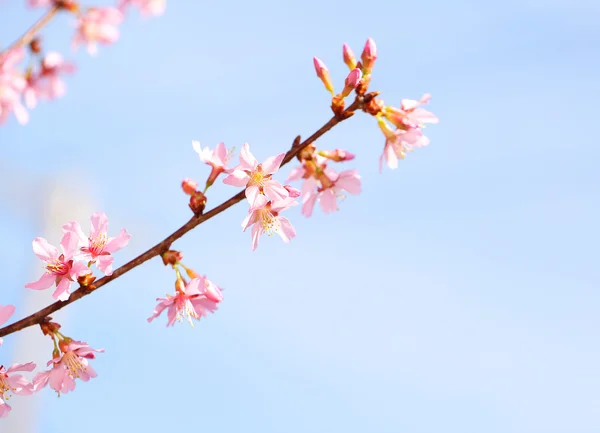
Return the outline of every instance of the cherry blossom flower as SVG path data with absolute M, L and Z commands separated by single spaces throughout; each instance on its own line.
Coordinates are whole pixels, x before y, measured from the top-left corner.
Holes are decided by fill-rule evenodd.
M 203 149 L 201 147 L 199 141 L 192 141 L 193 148 L 199 155 L 200 160 L 213 168 L 207 180 L 206 185 L 207 188 L 212 185 L 219 175 L 224 172 L 228 172 L 227 166 L 230 156 L 230 154 L 224 144 L 225 143 L 219 143 L 212 151 L 208 146 Z
M 50 6 L 54 5 L 55 1 L 56 0 L 28 0 L 28 2 L 27 3 L 29 7 L 43 7 Z
M 417 148 L 423 147 L 429 145 L 429 140 L 422 132 L 419 128 L 413 128 L 405 130 L 399 128 L 394 131 L 390 129 L 388 125 L 381 119 L 378 120 L 386 138 L 384 150 L 379 160 L 379 168 L 381 173 L 384 159 L 390 169 L 396 169 L 398 165 L 398 159 L 404 159 L 407 153 Z
M 412 128 L 414 129 L 423 128 L 426 123 L 435 124 L 439 123 L 439 119 L 432 113 L 418 106 L 428 104 L 432 96 L 428 94 L 424 94 L 422 98 L 418 101 L 414 100 L 402 99 L 400 108 L 388 106 L 384 107 L 383 113 L 396 127 L 404 129 Z
M 35 290 L 43 290 L 49 288 L 54 282 L 56 285 L 56 289 L 53 294 L 54 299 L 64 301 L 68 299 L 70 294 L 69 290 L 72 283 L 76 281 L 79 277 L 87 274 L 91 274 L 91 270 L 82 262 L 74 261 L 74 256 L 78 248 L 78 240 L 76 234 L 69 232 L 64 234 L 60 244 L 63 254 L 59 254 L 58 249 L 52 245 L 44 238 L 38 237 L 33 241 L 33 248 L 34 252 L 44 263 L 45 272 L 38 281 L 26 284 L 24 287 Z
M 251 207 L 262 193 L 274 201 L 278 201 L 286 199 L 289 195 L 286 189 L 277 181 L 272 179 L 272 175 L 278 171 L 282 161 L 285 156 L 285 152 L 268 158 L 260 165 L 249 149 L 249 146 L 246 142 L 242 148 L 240 154 L 240 164 L 231 170 L 229 175 L 222 181 L 226 184 L 241 187 L 246 186 L 245 194 Z
M 21 102 L 21 96 L 27 85 L 27 83 L 21 72 L 16 69 L 16 65 L 22 61 L 24 57 L 24 51 L 21 47 L 4 53 L 0 53 L 0 124 L 5 123 L 10 113 L 14 113 L 16 119 L 21 125 L 25 125 L 29 119 L 29 114 Z
M 249 210 L 248 215 L 242 223 L 243 232 L 252 224 L 252 250 L 256 249 L 258 245 L 260 236 L 264 233 L 270 236 L 274 234 L 278 234 L 284 242 L 288 243 L 295 237 L 296 233 L 294 228 L 288 219 L 279 215 L 283 211 L 296 204 L 293 196 L 286 199 L 277 201 L 269 201 L 265 195 L 258 195 L 254 203 Z
M 71 340 L 67 343 L 61 342 L 62 351 L 62 355 L 55 352 L 55 356 L 47 364 L 48 366 L 52 365 L 51 369 L 47 371 L 38 373 L 33 380 L 34 391 L 38 391 L 48 385 L 59 394 L 63 393 L 65 394 L 75 389 L 75 379 L 80 379 L 85 382 L 98 375 L 87 360 L 96 358 L 95 352 L 100 353 L 104 352 L 104 349 L 94 349 L 84 342 Z
M 5 306 L 0 305 L 0 326 L 2 325 L 14 314 L 15 310 L 15 306 L 10 304 Z M 2 338 L 0 338 L 0 346 L 1 346 L 3 342 Z
M 0 366 L 0 418 L 5 417 L 8 415 L 12 408 L 5 402 L 11 397 L 11 393 L 17 395 L 31 395 L 34 389 L 33 384 L 26 379 L 20 374 L 11 374 L 18 371 L 25 371 L 30 372 L 34 370 L 36 366 L 36 364 L 32 362 L 25 364 L 14 364 L 7 369 L 3 366 Z
M 121 11 L 112 7 L 106 7 L 102 8 L 88 8 L 86 12 L 79 17 L 76 32 L 73 41 L 73 48 L 77 47 L 84 42 L 90 55 L 97 55 L 97 43 L 106 44 L 110 44 L 116 42 L 119 37 L 119 31 L 117 26 L 122 23 L 124 17 Z
M 85 236 L 79 223 L 75 221 L 70 221 L 62 226 L 64 233 L 71 233 L 78 241 L 79 250 L 76 255 L 77 259 L 84 260 L 94 264 L 106 275 L 112 275 L 112 270 L 113 258 L 111 254 L 126 246 L 131 236 L 124 228 L 116 237 L 110 238 L 107 236 L 108 226 L 108 219 L 105 213 L 97 212 L 91 216 L 91 230 L 89 238 Z
M 194 278 L 185 286 L 181 285 L 174 296 L 166 295 L 166 298 L 156 298 L 159 302 L 154 311 L 152 316 L 148 318 L 148 322 L 152 322 L 156 318 L 167 308 L 167 326 L 173 326 L 176 320 L 181 322 L 186 318 L 192 327 L 194 326 L 192 319 L 198 320 L 217 310 L 219 303 L 223 300 L 221 289 L 205 277 L 199 276 Z
M 324 213 L 334 212 L 338 210 L 337 203 L 337 199 L 345 197 L 343 191 L 356 195 L 361 193 L 361 189 L 360 176 L 356 170 L 348 170 L 338 173 L 331 169 L 327 169 L 324 174 L 329 181 L 327 185 L 323 185 L 325 179 L 321 178 L 321 188 L 315 178 L 308 179 L 304 184 L 302 190 L 302 204 L 303 202 L 302 212 L 305 216 L 310 217 L 317 199 Z
M 120 10 L 124 12 L 127 6 L 133 6 L 138 8 L 143 16 L 159 16 L 165 13 L 166 7 L 166 0 L 121 0 L 118 6 Z
M 41 70 L 36 74 L 30 74 L 27 78 L 27 87 L 24 92 L 24 97 L 26 104 L 29 108 L 34 108 L 37 104 L 38 99 L 52 100 L 64 96 L 66 90 L 66 86 L 59 75 L 67 73 L 73 73 L 76 69 L 74 64 L 64 61 L 62 55 L 56 52 L 49 52 L 43 59 L 41 63 Z

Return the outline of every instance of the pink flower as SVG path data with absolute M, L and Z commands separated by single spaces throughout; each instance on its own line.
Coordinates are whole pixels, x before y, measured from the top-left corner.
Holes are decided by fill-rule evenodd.
M 278 234 L 284 242 L 288 243 L 294 238 L 296 234 L 295 230 L 288 219 L 279 215 L 283 211 L 296 204 L 294 198 L 290 197 L 284 200 L 280 200 L 276 202 L 270 201 L 263 195 L 258 195 L 247 216 L 242 223 L 242 227 L 244 232 L 249 226 L 253 225 L 252 232 L 252 251 L 257 248 L 260 236 L 265 233 L 270 236 L 274 234 Z
M 118 6 L 120 10 L 124 12 L 127 6 L 133 6 L 138 8 L 143 16 L 159 16 L 165 13 L 166 7 L 166 0 L 120 0 L 119 4 Z
M 218 304 L 223 300 L 221 289 L 205 277 L 195 277 L 186 286 L 176 292 L 175 296 L 167 295 L 167 298 L 156 298 L 159 302 L 154 311 L 152 316 L 147 319 L 149 323 L 159 316 L 166 309 L 168 309 L 167 314 L 168 319 L 167 326 L 173 326 L 176 320 L 180 322 L 187 318 L 191 326 L 194 326 L 192 319 L 198 320 L 202 317 L 207 316 L 209 312 L 212 313 L 218 308 Z
M 422 108 L 417 108 L 421 105 L 427 104 L 431 100 L 431 95 L 425 93 L 419 101 L 406 99 L 402 100 L 400 108 L 392 107 L 390 106 L 384 107 L 384 114 L 396 127 L 404 129 L 413 128 L 423 128 L 426 123 L 435 124 L 439 123 L 439 119 L 432 113 Z
M 56 52 L 50 52 L 44 58 L 41 63 L 41 69 L 38 74 L 33 74 L 27 78 L 27 87 L 24 92 L 24 96 L 26 104 L 30 109 L 36 106 L 38 98 L 48 100 L 55 99 L 64 96 L 67 87 L 61 79 L 60 75 L 66 73 L 73 73 L 76 69 L 73 63 L 65 62 L 62 56 Z
M 227 166 L 231 154 L 227 150 L 225 146 L 222 142 L 217 145 L 213 151 L 208 146 L 203 149 L 201 147 L 199 141 L 192 141 L 193 148 L 199 155 L 200 160 L 206 164 L 211 166 L 212 170 L 206 183 L 207 187 L 212 185 L 219 175 L 224 172 L 228 172 Z
M 84 260 L 97 265 L 98 269 L 106 275 L 112 275 L 112 270 L 113 258 L 111 254 L 119 250 L 127 245 L 131 236 L 124 228 L 116 237 L 110 238 L 107 236 L 108 226 L 108 219 L 105 213 L 97 212 L 91 216 L 91 230 L 89 238 L 85 236 L 78 222 L 74 221 L 70 221 L 61 227 L 66 234 L 70 233 L 77 239 L 80 250 L 76 255 L 77 259 Z
M 8 415 L 12 408 L 5 402 L 12 396 L 9 394 L 22 395 L 31 395 L 33 392 L 33 385 L 20 374 L 12 374 L 13 372 L 22 371 L 32 372 L 36 366 L 36 364 L 32 362 L 25 364 L 14 364 L 6 370 L 4 366 L 0 366 L 0 418 L 5 417 Z
M 29 114 L 21 102 L 21 96 L 27 85 L 27 83 L 21 72 L 16 69 L 16 65 L 22 61 L 24 57 L 24 50 L 20 48 L 3 53 L 0 53 L 0 124 L 5 123 L 10 113 L 14 113 L 17 120 L 20 124 L 25 125 L 29 119 Z
M 4 306 L 0 305 L 0 326 L 2 325 L 14 314 L 15 310 L 15 306 L 13 305 L 8 305 Z M 1 346 L 3 341 L 0 337 L 0 344 Z
M 38 391 L 48 385 L 59 394 L 63 393 L 65 394 L 75 389 L 75 379 L 80 379 L 85 382 L 98 375 L 87 360 L 96 358 L 95 352 L 100 353 L 104 352 L 104 349 L 93 349 L 87 343 L 79 341 L 71 340 L 64 348 L 62 355 L 56 356 L 46 364 L 49 366 L 52 365 L 51 369 L 47 371 L 38 373 L 33 380 L 34 391 Z
M 380 157 L 379 164 L 380 173 L 382 170 L 383 161 L 385 160 L 388 166 L 392 169 L 396 169 L 398 165 L 398 159 L 404 159 L 407 153 L 417 148 L 423 147 L 429 145 L 429 139 L 422 133 L 419 128 L 405 130 L 400 129 L 394 130 L 392 135 L 386 135 L 386 140 L 383 153 Z
M 272 200 L 277 201 L 286 199 L 289 195 L 286 189 L 277 181 L 272 179 L 272 175 L 277 172 L 285 156 L 285 152 L 268 158 L 260 165 L 249 149 L 249 145 L 245 142 L 240 153 L 240 164 L 231 170 L 229 175 L 222 181 L 226 184 L 241 187 L 246 186 L 246 197 L 252 207 L 260 195 L 264 194 Z
M 26 288 L 37 290 L 43 290 L 49 288 L 54 282 L 56 285 L 56 289 L 53 294 L 54 299 L 64 301 L 68 299 L 70 294 L 69 290 L 72 283 L 76 281 L 81 275 L 91 274 L 91 270 L 82 262 L 74 262 L 73 258 L 78 249 L 78 240 L 75 234 L 69 232 L 64 234 L 60 244 L 63 254 L 60 254 L 57 248 L 48 243 L 46 239 L 38 237 L 33 241 L 33 248 L 34 252 L 41 260 L 45 262 L 45 272 L 37 282 L 33 282 L 25 285 Z
M 328 185 L 323 187 L 323 179 L 321 182 L 322 187 L 318 187 L 317 179 L 311 178 L 304 183 L 302 190 L 302 201 L 303 203 L 302 212 L 305 216 L 310 217 L 317 198 L 324 213 L 328 213 L 337 211 L 337 198 L 345 198 L 343 191 L 356 195 L 361 192 L 360 176 L 356 170 L 348 170 L 338 173 L 328 168 L 325 172 L 326 177 L 332 182 Z
M 41 7 L 50 6 L 54 4 L 55 0 L 28 0 L 28 6 L 33 7 Z
M 87 12 L 81 15 L 78 21 L 77 30 L 73 39 L 73 48 L 78 47 L 81 43 L 85 43 L 89 54 L 94 56 L 97 52 L 97 43 L 108 44 L 116 42 L 119 37 L 119 31 L 117 27 L 123 20 L 123 14 L 118 9 L 111 7 L 106 7 L 102 8 L 88 8 Z

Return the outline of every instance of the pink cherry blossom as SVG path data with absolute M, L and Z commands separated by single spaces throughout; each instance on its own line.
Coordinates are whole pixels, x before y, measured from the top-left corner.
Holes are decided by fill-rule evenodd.
M 229 172 L 227 165 L 231 155 L 230 153 L 222 142 L 217 145 L 212 151 L 208 146 L 202 149 L 198 141 L 192 141 L 193 148 L 198 154 L 201 161 L 202 161 L 213 168 L 206 183 L 207 186 L 211 186 L 220 174 Z
M 121 11 L 112 7 L 97 8 L 88 8 L 86 12 L 79 16 L 76 33 L 73 39 L 73 48 L 78 47 L 81 43 L 85 43 L 89 54 L 93 55 L 97 54 L 97 43 L 104 44 L 110 44 L 116 42 L 119 37 L 119 31 L 117 26 L 122 23 L 124 17 Z
M 282 161 L 285 156 L 285 152 L 268 158 L 260 165 L 249 149 L 249 145 L 245 142 L 240 153 L 240 164 L 231 170 L 229 175 L 222 181 L 226 184 L 241 187 L 246 186 L 245 193 L 251 207 L 262 193 L 274 201 L 278 201 L 286 199 L 289 195 L 286 189 L 277 181 L 272 179 L 272 175 L 278 171 Z
M 423 147 L 429 145 L 429 139 L 422 133 L 419 128 L 405 130 L 399 129 L 393 132 L 393 136 L 387 137 L 386 138 L 384 149 L 379 161 L 379 165 L 380 173 L 382 170 L 384 159 L 390 169 L 395 169 L 398 167 L 398 159 L 404 159 L 407 153 L 417 148 Z
M 55 0 L 28 0 L 27 4 L 31 7 L 41 7 L 50 6 L 54 4 Z
M 288 243 L 295 237 L 296 233 L 294 228 L 288 219 L 279 215 L 283 211 L 296 204 L 293 197 L 289 197 L 285 199 L 277 201 L 270 201 L 263 195 L 258 195 L 247 216 L 242 223 L 243 232 L 252 224 L 252 250 L 256 249 L 258 245 L 260 236 L 264 233 L 270 236 L 274 234 L 278 234 L 284 242 Z
M 223 300 L 221 289 L 205 277 L 198 277 L 193 279 L 173 296 L 167 295 L 167 298 L 156 298 L 159 302 L 154 311 L 152 316 L 147 319 L 149 323 L 159 316 L 167 308 L 167 326 L 173 326 L 176 320 L 181 322 L 186 318 L 192 327 L 194 326 L 192 319 L 200 320 L 201 317 L 207 316 L 209 312 L 212 313 L 218 308 L 218 304 Z
M 56 52 L 50 52 L 42 59 L 40 72 L 29 75 L 27 82 L 27 87 L 24 92 L 24 97 L 26 104 L 29 108 L 34 108 L 37 104 L 38 99 L 52 100 L 64 96 L 67 87 L 61 79 L 61 74 L 68 74 L 73 73 L 76 69 L 74 64 L 64 61 L 63 56 Z
M 121 0 L 119 3 L 119 9 L 124 12 L 127 6 L 133 6 L 138 8 L 143 16 L 159 16 L 165 13 L 166 7 L 166 0 Z
M 302 190 L 302 213 L 309 218 L 312 214 L 313 208 L 317 200 L 318 200 L 324 213 L 334 212 L 338 210 L 337 203 L 337 199 L 345 197 L 343 191 L 356 195 L 361 193 L 361 187 L 360 176 L 356 170 L 348 170 L 338 173 L 328 168 L 325 172 L 326 177 L 332 182 L 328 185 L 319 187 L 318 181 L 314 178 L 308 179 L 304 184 Z
M 0 326 L 2 325 L 14 314 L 15 310 L 15 306 L 10 304 L 5 306 L 0 305 Z M 0 345 L 1 347 L 3 341 L 1 337 L 0 340 Z
M 89 238 L 85 236 L 79 223 L 75 221 L 70 221 L 62 226 L 64 233 L 71 233 L 78 241 L 79 250 L 76 255 L 77 259 L 84 260 L 91 263 L 95 263 L 99 270 L 108 275 L 112 274 L 112 265 L 114 259 L 111 254 L 126 246 L 131 236 L 124 228 L 116 237 L 109 238 L 107 234 L 108 228 L 108 219 L 105 213 L 97 212 L 91 216 L 91 230 Z
M 20 374 L 11 374 L 18 371 L 25 371 L 30 372 L 34 370 L 36 366 L 36 364 L 32 362 L 25 364 L 14 364 L 7 369 L 4 366 L 0 366 L 0 418 L 5 417 L 8 415 L 12 408 L 6 402 L 11 396 L 11 394 L 20 395 L 32 395 L 34 388 L 32 383 L 31 383 Z
M 71 340 L 63 351 L 62 355 L 56 356 L 47 363 L 48 366 L 52 365 L 51 369 L 47 371 L 38 373 L 33 380 L 34 391 L 38 391 L 48 385 L 59 394 L 63 393 L 65 394 L 75 389 L 75 379 L 80 379 L 85 382 L 98 375 L 90 364 L 88 360 L 96 357 L 95 353 L 102 353 L 105 349 L 93 349 L 87 343 L 79 341 Z
M 38 237 L 33 241 L 33 248 L 34 252 L 44 263 L 45 272 L 38 281 L 26 284 L 26 288 L 37 290 L 43 290 L 49 288 L 54 282 L 56 285 L 56 289 L 53 294 L 54 299 L 64 301 L 68 299 L 70 294 L 69 290 L 72 283 L 77 281 L 78 277 L 91 273 L 91 271 L 84 263 L 72 260 L 78 249 L 78 241 L 77 236 L 73 233 L 69 232 L 64 234 L 60 244 L 63 253 L 60 255 L 58 249 L 52 245 L 44 238 Z
M 25 125 L 29 119 L 29 115 L 21 101 L 22 94 L 27 85 L 26 80 L 23 75 L 16 67 L 24 58 L 24 51 L 21 47 L 4 53 L 0 53 L 0 124 L 5 123 L 11 113 L 14 113 L 17 120 L 21 125 Z

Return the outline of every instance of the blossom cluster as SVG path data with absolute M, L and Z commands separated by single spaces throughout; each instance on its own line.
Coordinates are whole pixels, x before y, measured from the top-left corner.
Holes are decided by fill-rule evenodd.
M 72 62 L 66 61 L 62 55 L 55 51 L 44 52 L 39 35 L 29 42 L 27 49 L 17 45 L 0 53 L 0 124 L 4 124 L 12 113 L 20 124 L 25 125 L 29 120 L 28 109 L 36 108 L 38 101 L 53 100 L 64 96 L 67 88 L 61 76 L 74 73 L 77 69 Z M 28 0 L 27 4 L 31 7 L 55 8 L 60 11 L 71 13 L 75 16 L 75 30 L 72 40 L 73 50 L 84 44 L 90 56 L 97 54 L 99 44 L 107 45 L 116 42 L 120 36 L 118 27 L 123 21 L 128 7 L 137 7 L 143 16 L 157 16 L 163 14 L 166 8 L 166 0 L 120 0 L 115 7 L 83 7 L 75 0 Z M 26 67 L 22 67 L 27 53 L 31 57 Z

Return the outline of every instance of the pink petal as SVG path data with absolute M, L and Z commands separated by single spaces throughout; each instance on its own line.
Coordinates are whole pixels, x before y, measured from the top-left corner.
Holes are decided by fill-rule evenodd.
M 125 229 L 122 229 L 121 232 L 104 247 L 105 252 L 113 253 L 126 246 L 131 236 Z
M 53 275 L 45 272 L 38 281 L 29 283 L 25 285 L 25 288 L 36 290 L 43 290 L 47 289 L 53 285 L 56 277 Z
M 252 234 L 252 248 L 253 252 L 257 248 L 259 241 L 259 239 L 263 232 L 263 228 L 261 224 L 255 224 L 252 229 L 251 236 Z
M 42 260 L 47 261 L 52 261 L 58 258 L 59 254 L 58 249 L 49 243 L 46 239 L 40 237 L 36 237 L 33 242 L 33 250 L 35 255 Z
M 203 292 L 200 287 L 204 285 L 204 278 L 202 277 L 198 277 L 193 279 L 186 285 L 185 291 L 186 295 L 190 296 L 197 295 L 201 295 Z
M 284 242 L 289 243 L 291 239 L 293 239 L 296 235 L 295 230 L 291 223 L 287 218 L 283 217 L 277 217 L 281 225 L 280 226 L 281 230 L 278 231 L 278 233 Z
M 247 173 L 241 170 L 235 169 L 228 176 L 223 179 L 223 183 L 233 186 L 240 187 L 245 187 L 247 184 L 250 178 Z
M 265 195 L 259 194 L 261 195 L 258 195 L 254 202 L 254 204 L 250 207 L 249 211 L 251 212 L 260 209 L 264 208 L 268 202 L 269 201 Z
M 77 236 L 73 232 L 69 231 L 64 234 L 61 240 L 60 244 L 64 254 L 64 260 L 65 262 L 71 259 L 79 249 L 79 240 Z
M 262 165 L 262 171 L 268 174 L 272 174 L 278 171 L 282 161 L 285 156 L 285 152 L 275 156 L 270 157 L 265 160 Z
M 0 418 L 4 418 L 4 417 L 8 416 L 8 415 L 12 409 L 11 406 L 6 403 L 5 402 L 4 400 L 0 398 Z
M 257 222 L 258 216 L 258 212 L 254 211 L 249 211 L 248 215 L 246 217 L 243 221 L 242 223 L 242 227 L 243 231 L 247 231 L 246 230 L 249 226 L 254 224 Z
M 338 179 L 335 184 L 336 187 L 341 188 L 352 194 L 360 194 L 361 188 L 360 176 L 356 170 L 349 170 L 341 173 Z
M 68 278 L 62 277 L 56 289 L 53 294 L 53 298 L 60 301 L 65 301 L 69 299 L 70 294 L 69 290 L 71 285 L 71 281 Z
M 253 185 L 249 186 L 245 189 L 245 194 L 248 201 L 251 207 L 254 207 L 254 204 L 259 195 L 261 195 L 258 186 Z
M 101 212 L 95 212 L 91 217 L 91 236 L 89 237 L 96 238 L 100 234 L 106 234 L 108 231 L 108 219 L 105 213 Z
M 17 371 L 25 371 L 30 372 L 34 370 L 36 366 L 35 362 L 31 362 L 24 364 L 20 364 L 16 363 L 7 369 L 7 373 L 9 373 Z
M 327 189 L 321 193 L 319 199 L 320 205 L 324 213 L 328 213 L 337 211 L 337 200 L 334 191 L 331 189 Z
M 277 180 L 272 179 L 266 182 L 265 181 L 264 191 L 265 195 L 275 202 L 288 198 L 289 194 L 288 190 L 283 187 Z
M 248 143 L 244 143 L 240 152 L 240 168 L 247 169 L 252 171 L 257 168 L 258 162 L 250 151 Z
M 89 240 L 85 235 L 79 223 L 75 221 L 70 221 L 65 224 L 62 227 L 64 233 L 71 232 L 75 234 L 80 243 L 80 246 L 86 246 L 89 244 Z
M 74 262 L 69 272 L 69 276 L 71 280 L 76 281 L 79 277 L 84 275 L 91 274 L 92 272 L 86 264 L 82 262 Z
M 303 204 L 301 213 L 307 217 L 311 217 L 315 203 L 318 195 L 315 193 L 313 193 L 304 197 L 303 198 Z
M 17 374 L 18 375 L 13 375 L 9 376 L 8 380 L 7 380 L 11 388 L 15 394 L 20 395 L 31 395 L 33 392 L 33 385 L 21 375 Z
M 214 154 L 218 160 L 219 161 L 214 161 L 219 163 L 217 164 L 224 167 L 227 165 L 227 150 L 223 142 L 220 142 L 216 147 L 214 151 Z
M 306 171 L 304 167 L 302 166 L 298 166 L 294 168 L 293 168 L 288 177 L 286 181 L 287 182 L 295 180 L 298 180 L 302 178 Z
M 174 298 L 167 299 L 163 298 L 161 298 L 157 299 L 162 301 L 156 306 L 152 316 L 150 316 L 146 321 L 151 322 L 161 314 L 164 310 L 166 308 L 170 306 L 174 303 Z
M 16 309 L 14 305 L 10 305 L 2 306 L 0 304 L 0 325 L 4 324 L 14 313 Z
M 107 276 L 108 276 L 112 275 L 113 271 L 112 266 L 114 259 L 112 256 L 108 255 L 102 255 L 97 258 L 96 263 L 97 268 Z

